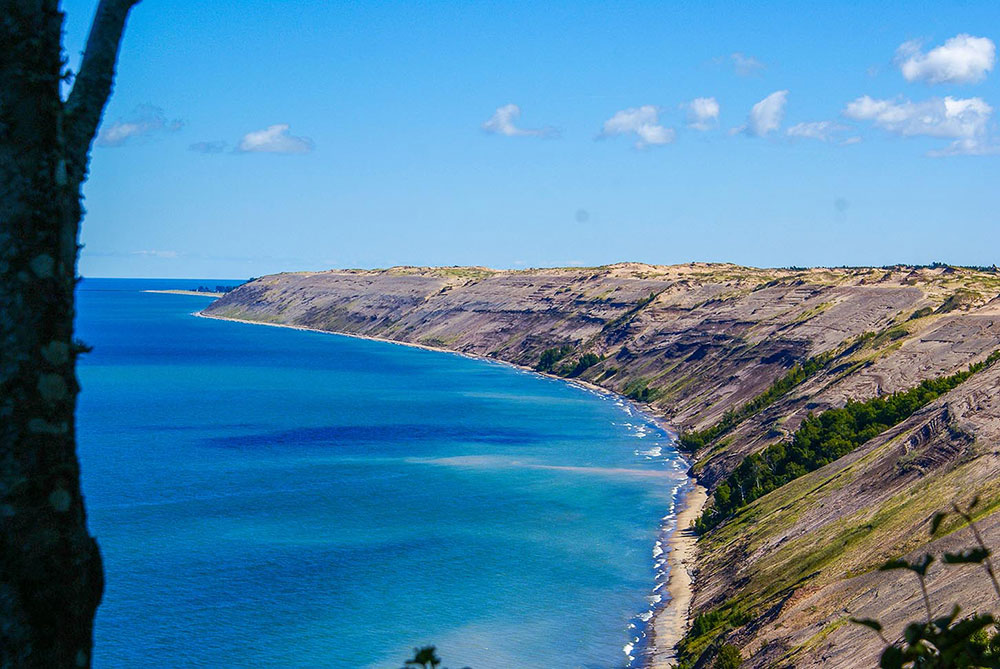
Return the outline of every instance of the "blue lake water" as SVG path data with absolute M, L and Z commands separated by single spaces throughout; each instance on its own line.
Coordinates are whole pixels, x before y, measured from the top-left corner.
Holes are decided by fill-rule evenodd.
M 398 669 L 415 646 L 434 643 L 451 669 L 622 668 L 662 579 L 661 523 L 672 507 L 686 467 L 659 428 L 616 398 L 502 365 L 379 342 L 192 317 L 210 298 L 140 292 L 144 288 L 192 287 L 217 281 L 85 280 L 78 291 L 78 335 L 95 350 L 82 358 L 79 440 L 90 526 L 102 546 L 108 582 L 96 624 L 95 667 L 372 667 Z

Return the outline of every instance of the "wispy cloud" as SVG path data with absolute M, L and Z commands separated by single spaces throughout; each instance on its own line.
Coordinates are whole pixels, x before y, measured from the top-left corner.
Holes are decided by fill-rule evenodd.
M 640 107 L 630 108 L 618 111 L 609 119 L 604 122 L 600 137 L 607 137 L 633 134 L 637 136 L 636 147 L 640 149 L 652 145 L 664 145 L 674 142 L 676 134 L 674 129 L 665 127 L 659 123 L 659 108 L 653 105 L 645 105 Z
M 168 120 L 163 109 L 150 105 L 141 105 L 134 110 L 128 118 L 117 120 L 101 128 L 96 141 L 97 145 L 103 147 L 119 147 L 137 139 L 162 134 L 175 132 L 181 129 L 184 125 L 183 121 L 177 119 Z
M 746 55 L 740 52 L 734 52 L 728 57 L 736 74 L 743 76 L 751 76 L 759 73 L 765 69 L 765 65 L 759 60 L 751 56 Z
M 496 109 L 493 115 L 481 125 L 482 130 L 488 133 L 509 136 L 552 137 L 558 134 L 555 128 L 549 126 L 535 129 L 518 128 L 516 124 L 522 112 L 518 105 L 511 103 Z
M 931 152 L 933 156 L 958 155 L 979 155 L 996 152 L 996 144 L 988 138 L 989 125 L 994 109 L 979 97 L 959 99 L 951 97 L 933 98 L 922 101 L 875 99 L 869 96 L 863 96 L 849 103 L 843 112 L 846 117 L 856 120 L 869 121 L 885 131 L 905 137 L 919 136 L 945 138 L 954 140 L 947 148 Z
M 847 127 L 832 121 L 817 121 L 815 122 L 802 122 L 789 127 L 786 132 L 787 136 L 799 139 L 813 139 L 825 142 L 832 141 L 838 133 L 848 129 Z
M 755 137 L 764 137 L 779 129 L 784 116 L 784 111 L 788 94 L 788 90 L 781 90 L 772 93 L 754 105 L 749 114 L 746 124 L 733 130 Z
M 992 40 L 984 37 L 976 37 L 966 34 L 960 34 L 945 41 L 943 45 L 923 53 L 921 41 L 915 40 L 906 42 L 897 49 L 896 60 L 906 81 L 922 81 L 929 84 L 941 84 L 945 83 L 960 84 L 979 83 L 994 68 L 996 47 Z
M 250 132 L 244 135 L 236 149 L 238 153 L 267 153 L 290 154 L 305 154 L 311 152 L 314 147 L 313 141 L 306 137 L 290 135 L 290 126 L 286 124 L 275 124 L 264 129 Z
M 716 126 L 718 122 L 720 110 L 720 106 L 717 100 L 713 97 L 700 97 L 692 100 L 684 105 L 687 110 L 687 120 L 689 127 L 699 130 L 708 130 Z
M 944 157 L 964 155 L 971 156 L 1000 155 L 1000 143 L 979 138 L 962 138 L 954 141 L 942 149 L 933 150 L 929 151 L 927 155 L 931 157 Z
M 178 252 L 170 250 L 138 250 L 130 252 L 130 255 L 147 257 L 151 257 L 167 259 L 173 259 L 178 258 L 180 254 Z

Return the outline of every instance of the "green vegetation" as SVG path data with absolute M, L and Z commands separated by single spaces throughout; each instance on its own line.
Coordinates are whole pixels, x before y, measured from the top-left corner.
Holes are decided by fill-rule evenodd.
M 428 646 L 414 649 L 414 657 L 406 661 L 404 669 L 409 669 L 413 667 L 421 667 L 424 669 L 437 669 L 441 663 L 441 659 L 436 655 L 436 646 Z
M 600 376 L 595 380 L 605 380 L 610 378 L 617 374 L 619 370 L 617 367 L 606 367 Z
M 538 371 L 547 372 L 552 370 L 556 363 L 572 353 L 574 349 L 573 345 L 566 344 L 561 346 L 547 349 L 542 352 L 540 359 L 535 368 Z
M 840 354 L 831 351 L 808 359 L 801 364 L 796 363 L 789 371 L 758 396 L 737 408 L 727 411 L 717 423 L 704 430 L 682 433 L 679 438 L 679 448 L 688 451 L 696 451 L 726 433 L 746 418 L 758 412 L 824 368 Z
M 856 353 L 865 347 L 877 349 L 906 337 L 911 333 L 903 326 L 893 326 L 878 332 L 865 332 L 842 344 L 836 349 L 809 358 L 802 363 L 796 363 L 780 378 L 773 383 L 762 393 L 748 402 L 734 409 L 726 411 L 718 422 L 705 430 L 686 432 L 679 436 L 678 445 L 681 450 L 694 452 L 711 443 L 728 432 L 742 421 L 767 407 L 802 383 L 823 370 L 829 368 L 837 361 Z M 910 320 L 930 314 L 922 309 L 911 315 Z M 860 366 L 863 362 L 854 362 L 854 368 Z
M 577 363 L 566 373 L 562 373 L 563 370 L 559 370 L 561 375 L 571 377 L 577 377 L 587 369 L 600 362 L 603 358 L 596 354 L 589 352 L 581 356 Z
M 699 539 L 703 555 L 724 554 L 731 560 L 741 555 L 756 553 L 763 546 L 782 542 L 777 550 L 744 571 L 739 585 L 720 608 L 731 607 L 748 611 L 747 620 L 758 619 L 801 588 L 821 588 L 828 584 L 874 570 L 892 556 L 915 548 L 914 523 L 932 517 L 935 511 L 953 499 L 956 490 L 978 489 L 985 501 L 977 508 L 976 519 L 985 517 L 1000 508 L 1000 480 L 992 480 L 984 485 L 976 481 L 977 460 L 973 458 L 942 475 L 921 477 L 879 506 L 861 508 L 826 525 L 782 541 L 804 512 L 821 506 L 841 488 L 869 471 L 867 465 L 896 450 L 899 443 L 891 441 L 882 444 L 836 469 L 823 469 L 799 478 L 756 502 L 729 521 Z M 716 633 L 690 640 L 688 659 L 696 660 L 704 654 L 699 666 L 707 666 L 714 652 L 742 623 L 719 626 Z M 815 635 L 801 646 L 791 649 L 776 666 L 797 666 L 797 654 L 812 655 L 807 645 L 823 641 Z M 959 521 L 950 519 L 942 525 L 942 531 L 951 533 L 964 527 Z M 977 452 L 992 452 L 992 446 L 983 444 Z M 846 617 L 829 624 L 846 624 Z M 828 625 L 823 631 L 831 633 Z
M 789 543 L 798 545 L 793 551 L 774 556 L 771 566 L 757 572 L 739 594 L 726 600 L 720 607 L 697 616 L 687 634 L 678 646 L 678 669 L 717 666 L 733 631 L 760 617 L 771 608 L 776 598 L 785 598 L 809 580 L 815 587 L 827 577 L 835 579 L 849 576 L 852 572 L 842 572 L 834 556 L 853 544 L 852 553 L 875 554 L 886 536 L 872 533 L 874 528 L 885 528 L 891 517 L 881 513 L 872 519 L 863 514 L 843 519 L 840 528 L 867 544 L 864 549 L 842 532 L 804 537 Z M 902 639 L 892 644 L 883 637 L 886 647 L 881 667 L 895 669 L 974 667 L 1000 667 L 1000 640 L 990 627 L 997 618 L 979 615 L 960 617 L 957 607 L 949 615 L 913 623 L 906 628 Z M 961 486 L 960 479 L 936 481 L 937 491 L 925 489 L 904 506 L 895 506 L 891 512 L 909 534 L 915 517 L 933 518 L 930 523 L 932 536 L 951 533 L 966 527 L 972 530 L 977 545 L 941 556 L 943 564 L 980 564 L 989 580 L 983 583 L 984 588 L 992 588 L 1000 599 L 1000 581 L 975 520 L 992 514 L 997 508 L 996 498 L 981 503 L 977 497 L 965 510 L 953 504 L 954 512 L 931 514 L 921 504 L 929 498 L 953 495 Z M 897 559 L 873 564 L 873 568 L 911 570 L 922 581 L 934 559 L 925 556 L 912 563 Z M 709 551 L 733 540 L 731 524 L 719 529 L 727 536 L 708 535 Z M 849 621 L 846 617 L 838 617 L 825 626 L 818 636 L 822 640 Z M 776 666 L 796 666 L 795 653 L 805 648 L 801 646 L 790 651 Z M 881 634 L 881 625 L 875 620 L 849 619 Z M 750 521 L 753 528 L 744 539 L 759 531 L 759 523 Z M 787 506 L 791 499 L 787 496 L 773 504 Z M 805 488 L 815 490 L 818 481 L 814 478 Z M 984 613 L 981 600 L 977 597 L 977 613 Z M 925 610 L 930 607 L 925 597 Z
M 566 363 L 557 367 L 557 363 L 569 356 L 576 350 L 574 346 L 567 344 L 557 347 L 549 348 L 542 352 L 540 359 L 535 369 L 541 372 L 548 372 L 565 377 L 577 377 L 591 367 L 602 361 L 603 357 L 591 352 L 585 353 L 574 363 Z
M 928 306 L 916 310 L 911 314 L 908 320 L 915 320 L 931 315 L 934 311 L 932 307 Z
M 639 300 L 635 306 L 618 317 L 607 323 L 602 327 L 602 332 L 607 332 L 616 328 L 628 321 L 642 309 L 654 301 L 658 294 L 654 292 L 650 292 L 648 296 Z
M 714 669 L 738 669 L 742 664 L 742 657 L 739 648 L 732 644 L 724 644 L 721 648 L 715 660 Z
M 962 308 L 975 302 L 977 297 L 975 293 L 967 289 L 962 288 L 958 290 L 946 299 L 939 308 L 934 312 L 941 314 L 948 313 L 957 309 Z
M 687 633 L 677 647 L 678 669 L 690 669 L 702 658 L 708 659 L 715 655 L 717 663 L 724 652 L 729 659 L 723 661 L 738 659 L 738 663 L 730 666 L 738 667 L 742 659 L 739 655 L 739 650 L 730 644 L 722 644 L 721 639 L 730 631 L 750 621 L 751 618 L 740 605 L 724 605 L 719 608 L 696 617 Z M 728 645 L 737 651 L 734 659 L 732 650 L 724 650 Z
M 636 401 L 645 402 L 651 402 L 661 395 L 662 390 L 648 387 L 649 380 L 641 377 L 629 382 L 624 388 L 622 392 L 625 396 Z
M 438 271 L 444 275 L 469 279 L 482 279 L 490 277 L 496 273 L 492 270 L 487 268 L 473 267 L 450 267 L 448 268 L 440 268 Z
M 1000 359 L 999 351 L 990 355 L 985 361 L 973 364 L 966 370 L 946 377 L 926 380 L 910 390 L 861 402 L 849 401 L 844 408 L 832 409 L 817 416 L 809 414 L 795 433 L 790 443 L 778 443 L 747 457 L 714 492 L 714 504 L 697 520 L 696 529 L 700 534 L 713 528 L 756 499 L 849 453 L 867 441 L 909 417 L 920 408 L 957 386 L 972 375 Z
M 882 331 L 872 338 L 872 346 L 877 349 L 884 345 L 898 340 L 904 338 L 909 335 L 909 331 L 903 327 L 895 327 Z
M 962 608 L 956 604 L 949 615 L 934 619 L 926 585 L 927 570 L 936 558 L 926 553 L 922 558 L 912 563 L 901 559 L 891 560 L 882 565 L 881 570 L 908 570 L 917 577 L 926 611 L 926 620 L 907 624 L 901 641 L 890 643 L 882 633 L 883 627 L 877 620 L 851 618 L 852 622 L 869 628 L 879 635 L 886 646 L 880 658 L 880 668 L 885 669 L 905 669 L 1000 668 L 1000 636 L 997 632 L 997 619 L 991 614 L 979 612 L 964 618 L 958 618 Z M 946 564 L 981 564 L 1000 599 L 1000 585 L 990 557 L 991 553 L 971 515 L 980 500 L 977 496 L 965 510 L 953 503 L 954 514 L 960 517 L 971 529 L 976 540 L 976 546 L 956 553 L 944 553 L 942 561 Z M 938 512 L 933 518 L 931 524 L 931 537 L 935 534 L 948 513 Z

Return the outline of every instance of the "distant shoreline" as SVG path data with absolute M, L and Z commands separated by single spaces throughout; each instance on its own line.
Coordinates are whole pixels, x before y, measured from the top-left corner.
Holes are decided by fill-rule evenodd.
M 172 294 L 201 296 L 217 298 L 222 297 L 225 293 L 178 289 L 147 289 L 140 291 L 146 293 Z
M 652 618 L 646 623 L 646 633 L 649 640 L 648 648 L 635 666 L 649 669 L 668 669 L 673 666 L 676 645 L 685 635 L 690 625 L 690 605 L 693 594 L 690 567 L 694 562 L 697 546 L 691 525 L 700 514 L 707 499 L 707 490 L 688 474 L 687 492 L 675 508 L 675 525 L 667 542 L 667 562 L 669 569 L 666 589 L 669 597 L 667 602 L 654 610 Z M 478 355 L 415 343 L 362 335 L 325 330 L 303 326 L 218 316 L 199 311 L 192 314 L 196 317 L 254 325 L 260 325 L 355 338 L 462 356 L 471 359 L 496 363 L 576 385 L 606 395 L 620 398 L 637 409 L 646 417 L 666 431 L 672 440 L 676 439 L 676 431 L 667 425 L 664 420 L 632 400 L 607 389 L 578 379 L 569 379 L 538 371 L 523 365 Z M 148 291 L 178 293 L 183 291 Z

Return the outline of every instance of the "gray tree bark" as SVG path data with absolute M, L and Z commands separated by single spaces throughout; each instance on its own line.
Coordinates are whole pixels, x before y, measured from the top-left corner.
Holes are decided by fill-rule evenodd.
M 64 75 L 61 43 L 63 19 L 58 0 L 0 0 L 0 667 L 90 667 L 94 616 L 103 592 L 103 573 L 98 545 L 88 532 L 76 453 L 74 417 L 78 390 L 74 363 L 82 348 L 74 341 L 73 324 L 79 225 L 82 217 L 81 186 L 86 176 L 90 147 L 111 90 L 121 36 L 128 13 L 137 0 L 101 0 L 95 16 L 82 65 L 67 102 L 62 101 L 59 87 Z

